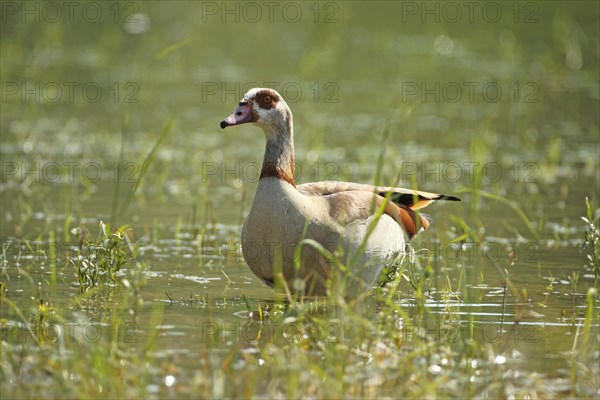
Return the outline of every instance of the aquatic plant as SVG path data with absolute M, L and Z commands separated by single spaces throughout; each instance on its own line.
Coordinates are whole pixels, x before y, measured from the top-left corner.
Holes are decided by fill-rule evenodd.
M 107 223 L 100 222 L 100 232 L 94 239 L 90 232 L 83 225 L 73 229 L 72 233 L 78 237 L 79 247 L 76 256 L 69 259 L 69 263 L 76 267 L 76 276 L 82 292 L 86 291 L 92 287 L 103 284 L 115 284 L 119 283 L 118 273 L 125 264 L 135 261 L 138 255 L 138 246 L 133 243 L 130 237 L 128 226 L 122 226 L 113 231 Z
M 585 204 L 586 202 L 586 216 L 580 218 L 586 223 L 586 229 L 582 246 L 583 250 L 588 251 L 586 257 L 588 261 L 588 266 L 594 271 L 596 284 L 597 284 L 600 279 L 600 215 L 593 216 L 595 208 L 593 202 L 586 197 Z

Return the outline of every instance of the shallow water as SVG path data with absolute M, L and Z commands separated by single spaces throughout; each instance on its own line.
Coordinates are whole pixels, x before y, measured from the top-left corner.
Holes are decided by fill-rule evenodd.
M 560 366 L 584 317 L 587 287 L 593 287 L 593 271 L 587 267 L 583 248 L 585 197 L 599 200 L 598 3 L 588 2 L 491 3 L 502 11 L 497 19 L 476 12 L 470 22 L 464 9 L 456 22 L 442 3 L 433 2 L 438 14 L 422 14 L 424 2 L 287 3 L 302 10 L 299 18 L 275 12 L 271 22 L 265 9 L 255 23 L 253 10 L 233 1 L 233 14 L 222 14 L 225 3 L 159 2 L 141 3 L 95 3 L 105 16 L 93 23 L 77 12 L 71 21 L 64 14 L 54 23 L 43 3 L 31 14 L 22 14 L 23 2 L 6 2 L 1 36 L 3 93 L 1 127 L 0 238 L 3 245 L 2 281 L 7 285 L 7 298 L 27 310 L 38 284 L 57 307 L 84 321 L 96 321 L 100 310 L 72 302 L 79 293 L 73 268 L 66 262 L 76 240 L 68 231 L 81 223 L 96 235 L 100 221 L 130 226 L 141 247 L 139 259 L 149 266 L 141 308 L 123 319 L 133 324 L 128 334 L 142 342 L 156 304 L 165 304 L 156 359 L 171 359 L 190 378 L 201 347 L 225 354 L 234 345 L 250 353 L 272 341 L 297 340 L 263 333 L 258 342 L 244 298 L 254 306 L 276 302 L 273 291 L 255 278 L 242 260 L 239 242 L 241 224 L 252 202 L 264 144 L 261 132 L 249 126 L 221 131 L 217 123 L 232 111 L 247 87 L 273 86 L 287 98 L 295 117 L 297 181 L 332 180 L 375 182 L 378 156 L 384 148 L 381 181 L 461 196 L 463 203 L 436 204 L 427 209 L 436 223 L 413 243 L 416 249 L 432 256 L 435 274 L 426 308 L 441 319 L 421 321 L 421 328 L 441 341 L 468 334 L 493 345 L 511 343 L 514 370 L 556 379 L 549 384 L 561 386 L 570 373 Z M 142 179 L 142 163 L 170 115 L 177 121 Z M 49 231 L 57 241 L 57 286 L 50 292 L 51 261 Z M 142 183 L 129 208 L 115 219 L 114 211 L 139 179 Z M 410 314 L 414 304 L 411 286 L 403 283 L 397 302 Z M 449 243 L 463 233 L 455 219 L 462 219 L 475 234 L 461 245 Z M 414 338 L 415 322 L 399 318 L 404 339 Z M 3 328 L 22 323 L 3 305 Z M 452 287 L 460 301 L 442 301 L 446 288 Z M 344 333 L 341 325 L 331 325 L 333 338 Z M 475 194 L 479 189 L 513 203 Z M 508 274 L 511 283 L 505 292 L 502 284 Z M 579 272 L 576 286 L 568 279 Z M 463 328 L 473 322 L 473 332 Z

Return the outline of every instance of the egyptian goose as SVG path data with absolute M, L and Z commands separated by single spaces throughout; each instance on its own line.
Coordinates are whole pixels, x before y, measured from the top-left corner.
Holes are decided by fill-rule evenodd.
M 347 276 L 346 295 L 352 296 L 376 283 L 384 266 L 393 263 L 405 252 L 407 242 L 419 232 L 429 227 L 429 219 L 415 211 L 437 200 L 460 200 L 456 197 L 399 188 L 331 181 L 308 183 L 297 185 L 294 180 L 294 167 L 293 119 L 291 111 L 281 95 L 272 89 L 254 88 L 247 92 L 234 112 L 219 124 L 221 128 L 252 122 L 262 128 L 266 137 L 266 147 L 257 191 L 250 211 L 242 227 L 242 244 L 243 256 L 254 274 L 271 287 L 278 278 L 287 285 L 287 290 L 307 295 L 326 295 L 328 284 L 336 275 Z M 332 262 L 330 254 L 339 254 L 343 250 L 341 262 Z M 339 265 L 345 265 L 345 271 L 339 275 Z

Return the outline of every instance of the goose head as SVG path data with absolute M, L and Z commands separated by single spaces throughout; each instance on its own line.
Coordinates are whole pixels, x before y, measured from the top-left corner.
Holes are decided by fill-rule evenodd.
M 253 88 L 246 93 L 233 113 L 228 117 L 219 123 L 222 130 L 228 126 L 239 125 L 252 122 L 261 127 L 269 137 L 273 134 L 291 133 L 292 115 L 290 110 L 283 98 L 277 91 L 267 88 Z

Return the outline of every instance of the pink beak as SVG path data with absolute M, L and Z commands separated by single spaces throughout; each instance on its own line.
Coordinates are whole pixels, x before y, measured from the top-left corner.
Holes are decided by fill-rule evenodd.
M 220 122 L 220 127 L 223 129 L 229 126 L 233 125 L 237 125 L 254 121 L 254 116 L 252 112 L 252 105 L 248 102 L 240 102 L 239 106 L 236 109 L 231 115 L 224 120 Z

